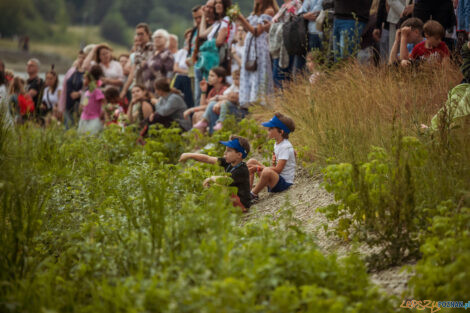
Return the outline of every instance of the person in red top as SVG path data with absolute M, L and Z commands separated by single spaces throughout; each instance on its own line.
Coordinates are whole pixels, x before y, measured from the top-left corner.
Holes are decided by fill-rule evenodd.
M 402 65 L 405 66 L 409 65 L 411 61 L 436 61 L 440 62 L 446 59 L 450 56 L 450 52 L 446 44 L 442 40 L 445 35 L 445 31 L 442 25 L 438 21 L 430 20 L 425 23 L 423 29 L 426 40 L 416 45 L 409 56 L 409 60 L 402 60 Z

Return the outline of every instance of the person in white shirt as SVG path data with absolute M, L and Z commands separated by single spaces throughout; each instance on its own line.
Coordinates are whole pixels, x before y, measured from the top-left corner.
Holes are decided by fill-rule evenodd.
M 289 134 L 295 130 L 295 124 L 292 119 L 277 112 L 269 122 L 262 123 L 263 127 L 268 127 L 268 137 L 275 140 L 273 159 L 270 167 L 266 167 L 260 162 L 254 159 L 250 159 L 247 163 L 250 174 L 250 180 L 251 196 L 253 201 L 257 201 L 259 192 L 267 186 L 270 193 L 278 193 L 287 190 L 294 182 L 296 163 L 295 151 L 289 140 Z M 258 174 L 260 179 L 253 189 L 254 174 Z
M 51 122 L 53 118 L 58 119 L 59 115 L 58 105 L 61 93 L 61 89 L 59 85 L 59 81 L 58 74 L 52 69 L 46 73 L 45 80 L 45 88 L 43 92 L 42 102 L 40 108 L 41 112 L 43 112 L 45 117 L 45 125 L 48 126 Z
M 91 53 L 89 53 L 85 60 L 83 65 L 86 70 L 90 70 L 92 66 L 98 64 L 102 68 L 104 77 L 100 79 L 104 85 L 108 85 L 113 86 L 119 89 L 119 90 L 123 87 L 125 78 L 121 64 L 117 61 L 113 60 L 112 53 L 112 49 L 106 44 L 95 45 Z

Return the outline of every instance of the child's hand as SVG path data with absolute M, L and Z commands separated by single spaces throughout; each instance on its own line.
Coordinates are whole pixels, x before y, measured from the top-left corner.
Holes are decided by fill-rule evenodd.
M 183 163 L 187 161 L 187 160 L 191 158 L 190 157 L 189 153 L 183 153 L 180 157 L 179 162 Z

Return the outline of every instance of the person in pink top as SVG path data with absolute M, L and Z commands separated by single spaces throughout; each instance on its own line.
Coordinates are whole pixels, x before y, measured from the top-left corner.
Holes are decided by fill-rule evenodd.
M 90 71 L 85 74 L 84 79 L 84 86 L 88 89 L 82 97 L 81 107 L 83 108 L 80 119 L 78 131 L 80 133 L 98 134 L 104 128 L 100 118 L 102 111 L 102 107 L 105 103 L 105 97 L 103 93 L 100 89 L 101 82 L 100 79 L 103 75 L 103 70 L 98 64 L 91 67 Z

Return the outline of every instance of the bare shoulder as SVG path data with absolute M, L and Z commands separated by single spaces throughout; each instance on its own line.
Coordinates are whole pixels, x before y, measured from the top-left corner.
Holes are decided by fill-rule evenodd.
M 269 15 L 273 17 L 275 14 L 275 12 L 273 8 L 271 7 L 267 8 L 264 12 L 264 14 Z

